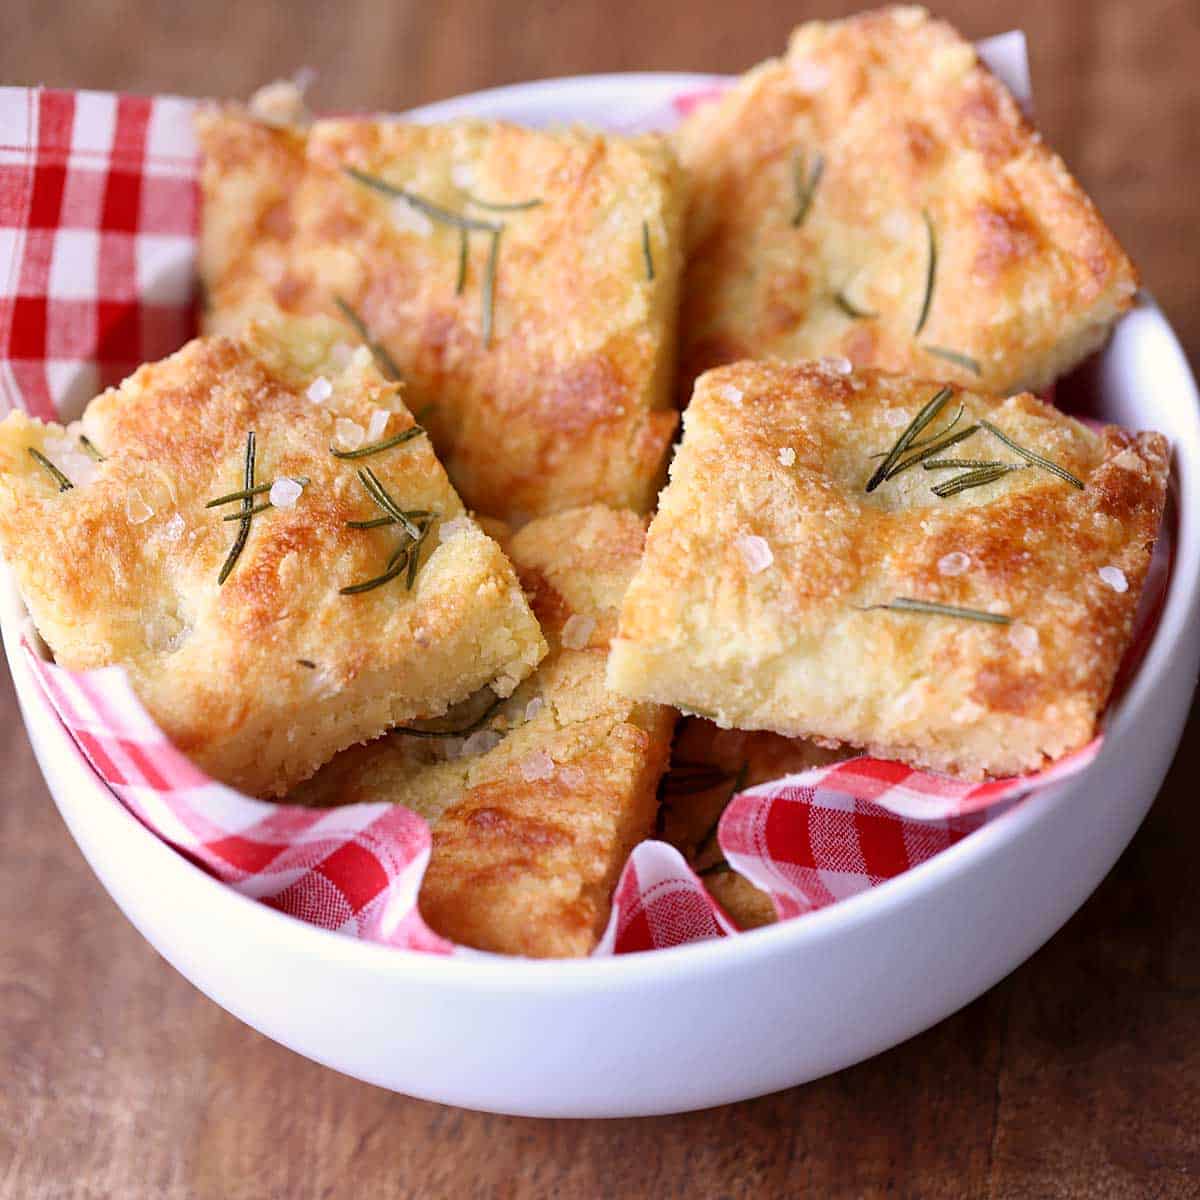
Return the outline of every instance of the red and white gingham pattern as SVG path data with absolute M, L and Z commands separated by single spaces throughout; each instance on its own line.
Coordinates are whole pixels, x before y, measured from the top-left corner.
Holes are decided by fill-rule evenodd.
M 20 407 L 45 418 L 74 416 L 99 387 L 178 347 L 195 329 L 196 163 L 188 100 L 0 88 L 0 408 Z M 415 902 L 432 843 L 428 825 L 408 810 L 380 803 L 319 811 L 252 800 L 203 776 L 154 726 L 117 668 L 77 675 L 45 662 L 29 647 L 13 669 L 28 671 L 100 780 L 150 829 L 228 886 L 324 928 L 422 951 L 450 953 L 456 949 L 423 925 Z M 1095 745 L 1038 778 L 967 786 L 863 758 L 765 785 L 734 797 L 717 833 L 730 864 L 772 895 L 782 916 L 798 915 L 894 877 L 960 839 L 983 820 L 982 810 L 1083 768 L 1095 753 Z M 636 847 L 617 885 L 611 919 L 597 954 L 658 948 L 738 932 L 676 850 L 658 841 Z

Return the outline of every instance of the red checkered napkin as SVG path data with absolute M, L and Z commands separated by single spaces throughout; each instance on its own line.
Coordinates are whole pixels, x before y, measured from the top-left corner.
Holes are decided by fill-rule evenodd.
M 177 348 L 195 330 L 196 160 L 188 100 L 0 88 L 0 409 L 19 407 L 44 418 L 73 418 L 102 386 Z M 229 887 L 323 928 L 424 952 L 461 952 L 426 927 L 415 904 L 431 848 L 430 828 L 416 813 L 381 803 L 323 811 L 265 803 L 236 793 L 204 776 L 154 726 L 117 668 L 77 675 L 43 661 L 28 645 L 12 666 L 32 673 L 44 698 L 96 775 L 149 829 Z M 969 786 L 863 758 L 757 787 L 734 797 L 721 822 L 717 839 L 731 866 L 771 895 L 782 918 L 796 916 L 891 879 L 963 838 L 1002 804 L 1082 769 L 1096 753 L 1094 745 L 1037 778 Z M 599 955 L 658 948 L 738 932 L 676 850 L 658 841 L 636 847 L 620 878 Z

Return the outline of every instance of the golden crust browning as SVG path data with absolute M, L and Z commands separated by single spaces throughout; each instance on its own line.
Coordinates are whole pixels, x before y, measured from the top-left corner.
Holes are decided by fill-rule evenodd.
M 1042 389 L 1097 347 L 1137 289 L 1136 271 L 1082 189 L 1021 113 L 1013 98 L 954 29 L 918 8 L 886 8 L 841 21 L 807 23 L 794 32 L 786 55 L 755 67 L 719 100 L 701 107 L 681 126 L 676 143 L 690 181 L 687 264 L 682 322 L 685 385 L 707 368 L 743 358 L 845 356 L 855 363 L 916 375 L 952 379 L 996 393 Z M 928 260 L 927 212 L 937 241 L 936 281 L 927 320 L 918 334 Z M 822 168 L 803 218 L 797 226 L 798 196 L 813 180 L 819 159 Z M 930 346 L 974 358 L 981 373 L 932 352 Z
M 256 795 L 281 795 L 341 749 L 403 720 L 438 715 L 488 682 L 506 695 L 532 669 L 546 648 L 511 568 L 498 546 L 465 518 L 456 522 L 457 536 L 441 543 L 442 520 L 462 516 L 462 507 L 424 436 L 366 460 L 402 506 L 439 512 L 411 592 L 399 580 L 360 595 L 339 595 L 339 588 L 379 575 L 397 539 L 393 529 L 351 530 L 345 522 L 380 515 L 348 463 L 329 453 L 341 422 L 354 422 L 361 436 L 374 417 L 389 436 L 412 426 L 413 418 L 361 349 L 339 366 L 334 348 L 341 331 L 329 321 L 251 330 L 244 344 L 221 337 L 195 340 L 91 401 L 80 429 L 106 457 L 95 464 L 78 448 L 75 432 L 12 414 L 0 425 L 0 542 L 40 632 L 62 665 L 78 670 L 121 664 L 147 710 L 173 742 L 214 777 Z M 235 507 L 205 508 L 205 501 L 242 488 L 247 434 L 257 433 L 257 480 L 304 476 L 311 480 L 292 507 L 272 508 L 254 517 L 244 550 L 223 586 L 217 580 L 238 525 L 221 519 Z M 27 451 L 37 447 L 78 484 L 62 493 Z M 318 404 L 305 393 L 318 376 L 327 380 L 331 394 Z
M 945 500 L 930 492 L 931 484 L 952 474 L 911 468 L 868 494 L 863 488 L 875 465 L 940 385 L 865 369 L 846 375 L 828 364 L 740 363 L 702 375 L 684 420 L 685 435 L 648 536 L 645 558 L 627 594 L 609 664 L 609 685 L 623 694 L 670 703 L 732 726 L 840 741 L 923 767 L 974 777 L 1030 771 L 1090 740 L 1126 644 L 1164 505 L 1169 448 L 1160 434 L 1089 429 L 1025 393 L 1002 400 L 958 390 L 931 428 L 941 428 L 961 402 L 965 410 L 959 429 L 985 417 L 1026 448 L 1055 461 L 1087 484 L 1082 492 L 1042 469 L 1023 469 Z M 1003 613 L 1015 619 L 1008 627 L 955 618 L 869 609 L 899 597 Z M 974 459 L 1023 461 L 982 429 L 948 453 Z
M 269 309 L 337 315 L 335 296 L 350 304 L 405 374 L 408 403 L 428 423 L 438 453 L 467 504 L 489 515 L 520 519 L 594 501 L 645 511 L 653 504 L 677 419 L 672 407 L 675 328 L 682 254 L 682 184 L 674 157 L 661 137 L 620 138 L 579 130 L 541 132 L 474 120 L 427 127 L 398 121 L 320 120 L 307 131 L 267 127 L 234 107 L 203 113 L 198 128 L 204 154 L 201 265 L 214 330 L 234 332 L 246 317 Z M 458 291 L 460 232 L 345 175 L 346 166 L 364 171 L 455 213 L 501 224 L 490 346 L 483 337 L 484 291 L 491 237 L 486 230 L 469 234 L 465 283 Z M 541 202 L 525 210 L 501 212 L 471 204 L 469 195 L 494 203 Z M 652 279 L 643 254 L 643 221 L 651 241 Z
M 506 544 L 551 647 L 546 659 L 480 731 L 463 738 L 433 741 L 396 732 L 370 745 L 345 752 L 293 795 L 295 802 L 323 805 L 382 799 L 404 804 L 425 816 L 433 824 L 433 854 L 420 894 L 421 913 L 434 929 L 460 943 L 492 951 L 541 957 L 585 955 L 593 948 L 608 918 L 612 889 L 631 848 L 653 832 L 657 784 L 666 764 L 675 714 L 664 706 L 623 700 L 604 687 L 605 662 L 622 595 L 642 552 L 644 519 L 596 505 L 533 521 Z

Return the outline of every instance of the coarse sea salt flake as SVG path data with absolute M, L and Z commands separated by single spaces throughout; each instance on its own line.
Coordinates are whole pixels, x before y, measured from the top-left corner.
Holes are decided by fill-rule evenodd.
M 385 410 L 377 408 L 373 411 L 368 425 L 366 437 L 368 442 L 374 442 L 380 440 L 385 432 L 390 414 Z
M 269 492 L 270 503 L 276 508 L 289 508 L 294 506 L 302 492 L 302 485 L 292 478 L 281 476 L 274 480 Z
M 131 488 L 125 496 L 125 507 L 126 517 L 130 524 L 140 525 L 154 515 L 154 509 L 147 504 L 139 491 L 135 488 Z
M 322 403 L 330 398 L 333 390 L 331 382 L 325 376 L 319 376 L 307 387 L 306 396 L 311 403 Z
M 843 356 L 831 356 L 822 358 L 820 361 L 821 366 L 839 375 L 846 376 L 852 373 L 853 367 L 849 359 Z
M 1125 593 L 1128 589 L 1128 580 L 1123 570 L 1114 566 L 1108 565 L 1097 569 L 1100 579 L 1117 593 Z
M 734 404 L 740 404 L 743 398 L 743 394 L 742 390 L 732 385 L 723 385 L 717 390 L 722 399 Z
M 585 781 L 586 777 L 584 772 L 581 768 L 573 766 L 567 766 L 559 769 L 559 777 L 566 786 L 573 787 L 581 787 Z
M 937 567 L 940 574 L 944 576 L 955 576 L 963 574 L 969 567 L 971 562 L 970 557 L 962 551 L 953 551 L 944 555 L 938 560 Z
M 346 418 L 338 418 L 335 423 L 335 439 L 338 443 L 338 448 L 344 450 L 353 450 L 358 448 L 363 444 L 365 437 L 364 429 L 355 422 Z
M 778 459 L 781 464 L 785 466 L 790 466 L 794 464 L 796 460 L 796 451 L 790 447 L 781 447 L 778 452 Z
M 910 419 L 902 409 L 895 408 L 886 410 L 883 415 L 884 422 L 890 427 L 896 428 L 910 424 Z
M 1023 622 L 1018 621 L 1010 625 L 1008 633 L 1008 640 L 1021 655 L 1028 657 L 1037 654 L 1040 647 L 1040 639 L 1037 629 Z
M 473 524 L 471 518 L 464 516 L 459 516 L 440 524 L 438 531 L 439 542 L 444 543 L 469 531 Z
M 572 614 L 564 624 L 561 636 L 562 645 L 566 648 L 576 650 L 584 649 L 588 644 L 597 623 L 594 618 L 578 614 Z
M 538 695 L 529 700 L 526 706 L 524 716 L 526 721 L 531 721 L 536 718 L 545 706 L 544 699 Z
M 773 564 L 774 557 L 770 547 L 765 538 L 757 535 L 739 535 L 735 540 L 735 545 L 742 557 L 750 574 L 755 575 L 765 570 Z
M 178 541 L 183 534 L 185 529 L 185 522 L 181 514 L 176 512 L 170 519 L 163 528 L 163 536 L 169 541 Z
M 555 763 L 548 753 L 544 751 L 537 751 L 520 760 L 519 767 L 523 779 L 527 782 L 532 782 L 551 778 L 555 771 Z

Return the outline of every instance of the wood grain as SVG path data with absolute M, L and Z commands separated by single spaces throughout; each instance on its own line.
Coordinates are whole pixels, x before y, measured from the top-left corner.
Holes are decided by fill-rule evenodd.
M 1109 879 L 1052 943 L 990 993 L 931 1031 L 876 1059 L 806 1087 L 704 1113 L 641 1121 L 555 1123 L 465 1113 L 392 1095 L 316 1067 L 250 1031 L 205 999 L 154 954 L 107 899 L 62 827 L 37 774 L 7 680 L 0 687 L 0 912 L 0 1196 L 34 1200 L 86 1197 L 496 1196 L 1171 1197 L 1200 1195 L 1200 891 L 1195 885 L 1200 809 L 1197 803 L 1198 719 L 1151 816 Z M 322 71 L 313 96 L 319 108 L 395 108 L 514 80 L 580 72 L 640 69 L 736 70 L 780 48 L 793 22 L 853 6 L 698 0 L 529 4 L 513 0 L 224 6 L 119 0 L 93 5 L 8 0 L 0 40 L 0 80 L 226 96 L 309 63 Z M 1200 152 L 1200 13 L 1187 0 L 1017 0 L 1004 6 L 961 0 L 940 7 L 972 37 L 1019 25 L 1029 33 L 1040 123 L 1098 200 L 1176 325 L 1194 362 L 1200 354 L 1200 312 L 1193 305 Z

